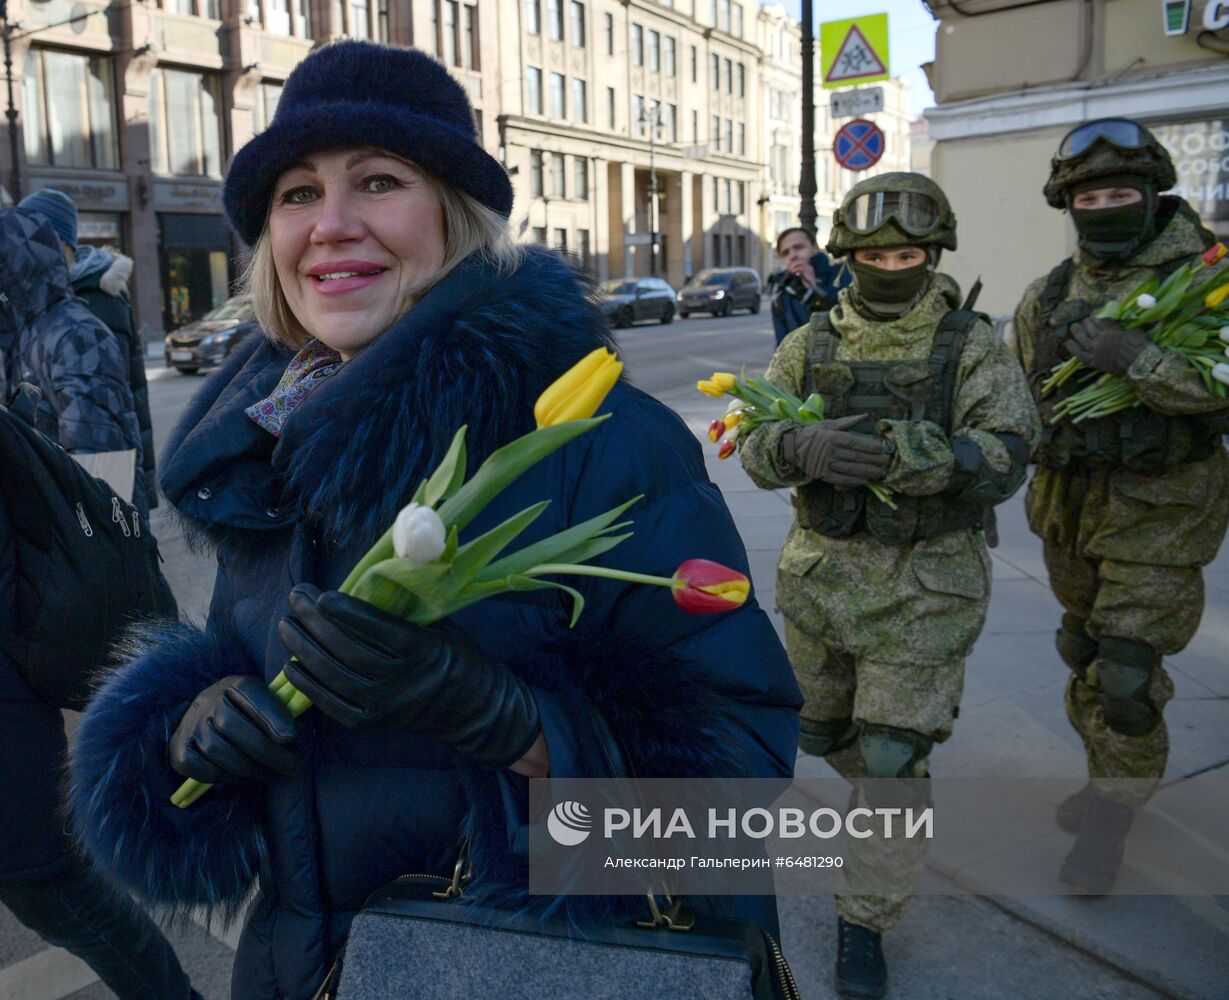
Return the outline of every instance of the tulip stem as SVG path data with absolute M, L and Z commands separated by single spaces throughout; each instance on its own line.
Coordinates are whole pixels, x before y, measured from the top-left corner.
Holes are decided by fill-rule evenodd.
M 542 564 L 524 572 L 522 575 L 532 577 L 547 575 L 573 575 L 599 577 L 649 585 L 663 586 L 672 588 L 678 584 L 677 579 L 650 575 L 609 568 L 579 564 L 549 564 Z

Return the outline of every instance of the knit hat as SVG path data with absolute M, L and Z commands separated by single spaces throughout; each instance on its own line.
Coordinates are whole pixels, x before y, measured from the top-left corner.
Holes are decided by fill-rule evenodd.
M 438 61 L 417 50 L 354 40 L 339 40 L 310 53 L 289 75 L 270 126 L 237 152 L 226 178 L 223 200 L 231 224 L 248 246 L 254 244 L 263 230 L 276 181 L 280 175 L 314 152 L 349 147 L 376 147 L 402 157 L 426 169 L 506 217 L 511 213 L 512 188 L 505 169 L 480 147 L 472 107 L 464 89 Z
M 52 188 L 45 188 L 22 199 L 19 203 L 19 207 L 41 214 L 49 221 L 62 242 L 75 250 L 77 245 L 78 223 L 78 212 L 74 202 L 67 194 Z

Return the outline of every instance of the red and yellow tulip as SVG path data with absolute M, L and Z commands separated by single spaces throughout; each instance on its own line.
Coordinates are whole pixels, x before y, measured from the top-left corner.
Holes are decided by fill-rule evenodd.
M 720 564 L 705 559 L 691 559 L 680 565 L 674 574 L 672 586 L 672 596 L 678 606 L 689 613 L 704 614 L 733 610 L 745 603 L 750 591 L 750 581 L 745 575 Z

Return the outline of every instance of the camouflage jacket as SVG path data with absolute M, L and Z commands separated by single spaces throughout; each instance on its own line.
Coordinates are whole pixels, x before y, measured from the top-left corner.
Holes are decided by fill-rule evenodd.
M 989 593 L 989 561 L 980 531 L 966 529 L 905 546 L 883 545 L 864 533 L 843 540 L 829 537 L 794 525 L 781 555 L 777 591 L 779 609 L 796 624 L 840 648 L 888 662 L 940 662 L 964 656 L 981 630 Z M 961 356 L 954 403 L 953 436 L 965 436 L 978 446 L 987 465 L 1005 473 L 1013 462 L 996 433 L 1018 435 L 1032 446 L 1040 432 L 1037 416 L 1021 368 L 989 325 L 980 321 L 971 328 Z M 892 321 L 868 320 L 854 309 L 851 289 L 843 290 L 830 316 L 839 337 L 836 360 L 925 359 L 941 318 L 960 304 L 960 292 L 952 278 L 940 273 L 912 311 Z M 884 482 L 894 490 L 916 496 L 940 493 L 952 483 L 955 464 L 949 437 L 933 422 L 882 421 L 878 431 L 897 445 Z M 768 490 L 805 484 L 804 475 L 781 457 L 780 442 L 788 421 L 755 428 L 739 445 L 742 464 L 755 483 Z M 796 395 L 802 391 L 807 360 L 807 331 L 802 329 L 785 338 L 765 373 L 769 380 Z
M 54 229 L 41 217 L 17 208 L 0 212 L 0 351 L 3 355 L 3 377 L 0 381 L 0 401 L 7 403 L 23 381 L 42 391 L 35 421 L 37 428 L 68 451 L 85 453 L 135 449 L 138 470 L 142 462 L 141 435 L 128 382 L 128 363 L 112 333 L 71 293 L 67 265 Z M 145 510 L 143 477 L 137 476 L 135 503 Z
M 1213 559 L 1226 531 L 1229 507 L 1223 500 L 1229 487 L 1229 461 L 1220 445 L 1209 459 L 1182 464 L 1155 476 L 1113 468 L 1086 474 L 1062 469 L 1038 468 L 1028 492 L 1026 507 L 1032 530 L 1047 542 L 1092 558 L 1161 565 L 1202 565 Z M 1153 272 L 1172 269 L 1174 262 L 1187 259 L 1205 249 L 1205 239 L 1188 213 L 1176 212 L 1159 236 L 1123 265 L 1106 266 L 1080 252 L 1064 301 L 1085 300 L 1094 309 L 1133 290 Z M 1126 375 L 1147 407 L 1168 415 L 1200 414 L 1225 409 L 1227 402 L 1211 394 L 1196 371 L 1176 353 L 1151 344 L 1134 361 Z M 1041 329 L 1040 296 L 1047 280 L 1044 276 L 1029 284 L 1014 317 L 1015 352 L 1026 371 L 1034 368 L 1041 337 L 1054 337 L 1053 329 Z M 1228 258 L 1215 267 L 1229 277 Z

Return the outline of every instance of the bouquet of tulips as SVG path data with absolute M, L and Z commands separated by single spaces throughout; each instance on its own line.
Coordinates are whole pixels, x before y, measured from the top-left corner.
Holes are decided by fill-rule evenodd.
M 824 401 L 818 393 L 811 393 L 804 402 L 759 376 L 748 377 L 744 368 L 740 376 L 722 372 L 714 373 L 710 379 L 697 381 L 697 390 L 715 398 L 732 397 L 732 402 L 724 417 L 713 420 L 708 429 L 709 440 L 716 444 L 719 440 L 718 458 L 724 460 L 734 453 L 739 438 L 760 425 L 781 420 L 791 420 L 800 424 L 816 423 L 824 419 Z M 897 506 L 888 487 L 877 482 L 869 482 L 866 487 L 878 500 L 894 510 Z M 722 437 L 731 431 L 736 432 L 734 437 Z
M 584 598 L 576 589 L 546 576 L 594 576 L 669 588 L 676 604 L 686 612 L 701 614 L 732 610 L 744 604 L 751 588 L 746 575 L 704 559 L 687 560 L 668 578 L 585 564 L 630 537 L 629 522 L 619 518 L 641 497 L 635 497 L 596 517 L 507 554 L 504 550 L 548 507 L 548 500 L 532 505 L 479 536 L 461 543 L 458 535 L 506 487 L 538 461 L 610 417 L 592 417 L 619 376 L 623 363 L 603 347 L 588 355 L 544 391 L 535 406 L 536 429 L 497 450 L 466 480 L 465 427 L 458 429 L 445 456 L 392 525 L 351 571 L 339 590 L 420 625 L 431 624 L 485 598 L 501 593 L 555 588 L 571 597 L 573 626 L 584 608 Z M 282 673 L 269 685 L 295 718 L 313 706 Z M 171 803 L 185 809 L 212 786 L 189 778 L 176 790 Z
M 1226 247 L 1218 242 L 1197 261 L 1181 266 L 1160 283 L 1154 275 L 1122 299 L 1109 302 L 1094 315 L 1114 320 L 1126 328 L 1147 328 L 1147 336 L 1159 346 L 1177 352 L 1197 370 L 1211 393 L 1224 399 L 1229 383 L 1229 364 L 1225 364 L 1229 332 L 1229 275 L 1223 272 L 1199 281 L 1201 270 L 1214 265 L 1226 255 Z M 1043 398 L 1073 378 L 1082 378 L 1084 386 L 1053 406 L 1052 423 L 1068 418 L 1074 422 L 1107 416 L 1141 404 L 1139 394 L 1122 376 L 1091 371 L 1075 357 L 1056 366 L 1042 386 Z

